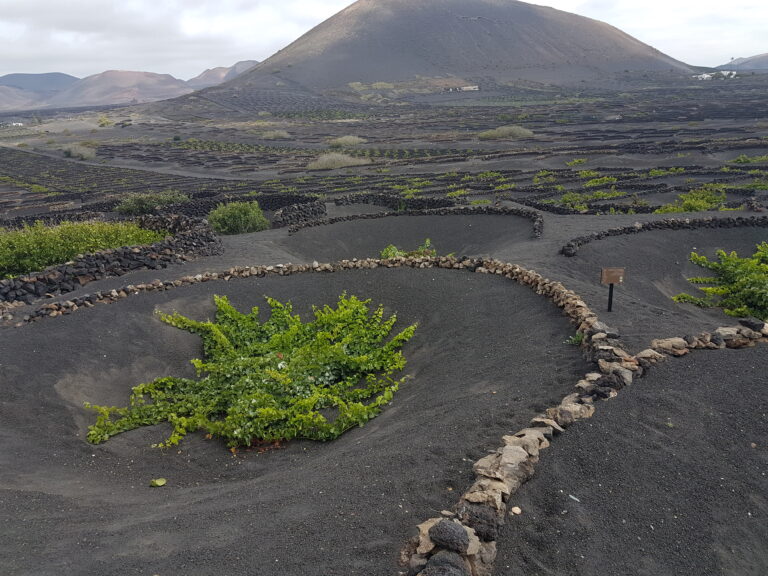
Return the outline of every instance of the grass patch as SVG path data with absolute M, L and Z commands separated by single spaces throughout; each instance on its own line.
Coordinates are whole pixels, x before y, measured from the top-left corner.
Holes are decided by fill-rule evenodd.
M 207 218 L 212 228 L 219 234 L 231 235 L 255 232 L 271 228 L 271 224 L 264 215 L 257 201 L 249 202 L 234 202 L 227 204 L 219 204 L 214 210 L 209 213 Z
M 267 140 L 283 140 L 291 138 L 290 134 L 284 130 L 272 130 L 270 131 L 266 131 L 261 134 L 261 138 Z
M 668 169 L 651 169 L 647 174 L 648 177 L 658 177 L 677 174 L 681 174 L 685 172 L 685 167 L 672 167 Z
M 174 446 L 189 432 L 201 430 L 224 439 L 231 446 L 250 446 L 255 442 L 295 439 L 332 440 L 354 426 L 360 426 L 377 415 L 392 399 L 402 380 L 392 380 L 391 375 L 405 367 L 405 359 L 400 349 L 414 334 L 417 325 L 409 326 L 386 342 L 396 321 L 394 314 L 385 320 L 382 306 L 370 311 L 369 301 L 342 294 L 336 307 L 314 308 L 314 320 L 304 324 L 298 315 L 293 315 L 291 305 L 267 298 L 272 315 L 262 324 L 256 307 L 248 314 L 242 314 L 230 305 L 226 297 L 215 297 L 216 313 L 214 322 L 198 322 L 177 314 L 160 314 L 161 320 L 172 326 L 197 334 L 202 338 L 205 360 L 192 360 L 200 379 L 165 377 L 134 387 L 128 408 L 86 405 L 98 412 L 97 420 L 89 429 L 87 438 L 90 443 L 100 443 L 117 434 L 143 426 L 167 422 L 173 427 L 170 436 L 158 446 Z
M 346 135 L 329 140 L 329 145 L 333 148 L 339 148 L 352 147 L 364 144 L 368 141 L 363 138 L 356 136 L 350 135 Z
M 655 211 L 655 213 L 670 213 L 693 212 L 716 210 L 722 209 L 726 201 L 726 194 L 724 185 L 720 184 L 711 183 L 704 185 L 700 188 L 692 190 L 687 193 L 680 194 L 676 200 L 672 203 L 662 206 Z
M 513 125 L 508 125 L 506 126 L 502 126 L 495 129 L 485 131 L 478 133 L 478 138 L 481 140 L 518 139 L 533 138 L 534 132 L 521 126 Z
M 743 154 L 741 154 L 731 162 L 739 164 L 764 163 L 768 163 L 768 155 L 756 156 L 750 156 Z
M 598 200 L 603 200 L 615 198 L 623 196 L 623 192 L 619 191 L 614 186 L 608 191 L 600 190 L 589 193 L 582 193 L 573 191 L 567 192 L 558 198 L 544 201 L 544 203 L 562 206 L 578 212 L 582 212 L 589 209 L 588 203 Z
M 8 230 L 0 228 L 0 277 L 10 277 L 41 270 L 49 266 L 65 263 L 79 254 L 126 246 L 151 244 L 164 239 L 164 234 L 144 229 L 133 223 L 81 222 L 65 222 L 56 226 L 46 226 L 40 221 L 17 230 Z
M 547 170 L 541 170 L 535 174 L 532 181 L 534 185 L 549 184 L 557 182 L 557 176 L 554 172 Z
M 589 188 L 603 187 L 604 186 L 612 185 L 618 182 L 618 180 L 616 177 L 608 176 L 593 178 L 584 183 L 584 187 Z
M 711 261 L 706 257 L 693 252 L 690 256 L 691 262 L 714 272 L 716 276 L 688 278 L 692 284 L 711 284 L 698 288 L 704 293 L 704 297 L 698 297 L 683 293 L 672 298 L 677 302 L 684 302 L 707 308 L 712 307 L 720 307 L 730 316 L 743 317 L 752 316 L 762 319 L 768 319 L 768 241 L 757 245 L 757 251 L 749 258 L 739 258 L 736 252 L 727 253 L 722 250 L 717 250 L 717 261 Z
M 370 158 L 358 158 L 345 154 L 336 152 L 332 152 L 321 155 L 315 160 L 307 165 L 307 168 L 311 170 L 328 170 L 354 166 L 366 165 L 372 162 Z
M 132 194 L 123 200 L 116 206 L 115 211 L 122 214 L 135 216 L 154 213 L 167 207 L 176 204 L 180 204 L 190 201 L 189 197 L 177 190 L 169 189 L 156 193 L 148 193 Z

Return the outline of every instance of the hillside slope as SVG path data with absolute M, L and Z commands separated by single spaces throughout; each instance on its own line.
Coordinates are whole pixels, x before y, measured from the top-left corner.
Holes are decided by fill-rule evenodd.
M 719 69 L 746 71 L 752 70 L 757 71 L 768 71 L 768 53 L 742 58 L 737 58 L 728 63 L 718 66 Z
M 605 23 L 554 9 L 511 0 L 359 0 L 236 80 L 233 85 L 242 85 L 269 74 L 285 78 L 313 90 L 334 89 L 352 82 L 403 82 L 425 77 L 492 78 L 497 81 L 528 80 L 558 84 L 565 84 L 625 71 L 675 71 L 688 74 L 691 68 Z

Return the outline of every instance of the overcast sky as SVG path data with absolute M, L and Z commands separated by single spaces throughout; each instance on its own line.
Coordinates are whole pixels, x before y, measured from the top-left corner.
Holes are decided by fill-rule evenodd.
M 0 0 L 0 75 L 17 72 L 37 73 L 57 71 L 81 77 L 111 69 L 138 70 L 170 74 L 187 80 L 208 68 L 231 65 L 240 60 L 252 59 L 263 60 L 314 26 L 352 3 L 347 0 Z M 715 66 L 728 62 L 732 57 L 744 57 L 768 52 L 768 0 L 542 0 L 537 3 L 602 20 L 617 27 L 673 57 L 694 65 Z

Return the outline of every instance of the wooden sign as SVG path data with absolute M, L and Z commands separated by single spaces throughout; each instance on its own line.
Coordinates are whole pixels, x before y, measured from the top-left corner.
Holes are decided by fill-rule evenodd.
M 625 276 L 625 268 L 603 268 L 601 276 L 601 283 L 605 285 L 622 284 L 624 280 Z

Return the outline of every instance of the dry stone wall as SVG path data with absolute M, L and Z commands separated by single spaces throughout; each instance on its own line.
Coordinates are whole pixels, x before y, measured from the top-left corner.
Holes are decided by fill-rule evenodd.
M 564 256 L 571 257 L 575 256 L 581 247 L 593 241 L 615 236 L 634 234 L 651 231 L 666 230 L 690 230 L 706 228 L 714 229 L 721 228 L 762 227 L 768 228 L 768 216 L 751 217 L 714 217 L 693 219 L 689 218 L 670 218 L 642 223 L 638 222 L 631 226 L 611 229 L 572 239 L 562 247 L 560 251 Z

